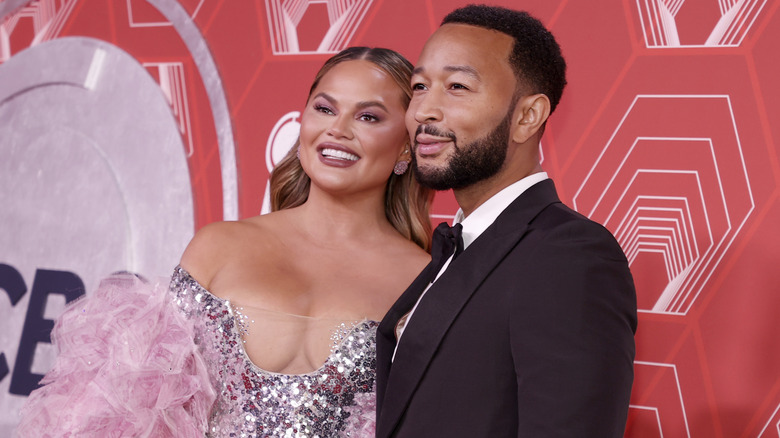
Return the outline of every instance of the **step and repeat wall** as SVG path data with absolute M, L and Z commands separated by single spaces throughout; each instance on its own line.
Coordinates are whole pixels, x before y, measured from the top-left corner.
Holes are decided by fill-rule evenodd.
M 267 212 L 268 173 L 295 141 L 309 85 L 325 58 L 350 45 L 393 47 L 415 62 L 424 42 L 447 12 L 468 2 L 455 0 L 5 0 L 0 1 L 0 437 L 12 434 L 20 407 L 56 357 L 48 335 L 65 304 L 94 289 L 101 278 L 115 271 L 132 271 L 151 278 L 168 276 L 195 230 L 213 221 L 239 219 Z M 780 230 L 778 142 L 780 138 L 780 0 L 497 0 L 491 3 L 532 12 L 554 32 L 568 61 L 569 84 L 541 142 L 542 166 L 552 176 L 565 203 L 611 229 L 626 252 L 637 284 L 639 315 L 635 376 L 625 437 L 686 437 L 763 438 L 780 436 L 780 293 Z M 434 201 L 432 222 L 450 221 L 458 208 L 451 193 L 439 193 Z

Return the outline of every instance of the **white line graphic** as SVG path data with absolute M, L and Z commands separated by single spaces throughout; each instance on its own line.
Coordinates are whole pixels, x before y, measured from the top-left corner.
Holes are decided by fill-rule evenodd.
M 10 58 L 11 54 L 10 38 L 20 21 L 25 20 L 31 20 L 34 36 L 28 47 L 32 47 L 43 42 L 51 40 L 57 37 L 61 31 L 64 24 L 78 0 L 40 0 L 27 5 L 14 14 L 10 15 L 6 21 L 0 24 L 0 64 Z
M 780 404 L 776 409 L 775 409 L 767 423 L 758 435 L 757 438 L 780 437 L 780 418 L 778 418 L 778 413 L 780 410 Z M 771 430 L 774 429 L 774 435 L 767 431 Z
M 191 157 L 194 152 L 194 148 L 186 87 L 185 70 L 184 65 L 180 62 L 159 62 L 155 63 L 143 63 L 144 67 L 150 70 L 154 70 L 159 78 L 159 84 L 162 91 L 172 108 L 174 115 L 178 122 L 180 133 L 186 138 L 187 148 L 187 158 Z
M 685 26 L 696 26 L 701 24 L 697 22 L 678 22 L 678 14 L 687 0 L 636 0 L 647 48 L 680 47 L 735 47 L 740 45 L 766 3 L 766 0 L 717 0 L 720 18 L 713 26 L 709 35 L 704 41 L 681 41 L 679 29 Z
M 170 21 L 142 21 L 134 17 L 133 10 L 132 0 L 126 0 L 126 3 L 128 15 L 128 24 L 130 28 L 157 27 L 161 27 L 174 26 Z M 194 11 L 191 15 L 191 18 L 195 18 L 197 15 L 205 0 L 200 0 L 197 5 Z
M 666 278 L 664 290 L 644 289 L 641 282 L 636 283 L 641 302 L 654 304 L 640 306 L 640 312 L 685 314 L 698 297 L 755 207 L 729 95 L 639 95 L 634 100 L 573 198 L 574 207 L 610 229 L 621 244 L 633 269 L 643 260 L 661 258 L 664 271 L 657 274 Z M 644 122 L 652 110 L 656 115 L 660 107 L 664 107 L 665 114 L 651 124 Z M 657 287 L 656 276 L 649 280 Z
M 373 0 L 265 0 L 273 53 L 276 55 L 316 53 L 335 53 L 347 47 L 356 30 L 362 21 Z M 315 50 L 301 50 L 299 43 L 299 25 L 310 5 L 326 5 L 327 10 L 328 30 Z
M 666 404 L 659 406 L 648 404 L 630 404 L 628 409 L 638 409 L 654 412 L 660 435 L 663 437 L 663 426 L 665 423 L 669 429 L 672 424 L 677 426 L 681 426 L 678 422 L 684 423 L 685 435 L 687 438 L 691 437 L 686 411 L 685 404 L 676 365 L 664 363 L 639 361 L 634 361 L 636 372 L 641 373 L 647 372 L 647 367 L 661 368 L 670 371 L 673 379 L 674 387 L 671 389 L 665 386 L 668 392 L 675 391 L 677 400 L 669 405 Z M 675 426 L 675 431 L 682 432 Z M 675 406 L 678 400 L 680 406 Z M 679 433 L 672 436 L 682 436 Z M 655 369 L 648 372 L 654 373 Z

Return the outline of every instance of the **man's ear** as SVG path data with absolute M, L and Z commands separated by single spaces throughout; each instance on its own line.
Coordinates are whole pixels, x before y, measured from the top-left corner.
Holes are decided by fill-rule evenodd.
M 542 129 L 550 114 L 550 102 L 548 97 L 544 94 L 535 94 L 522 97 L 518 102 L 515 108 L 515 114 L 512 126 L 511 137 L 515 143 L 521 144 L 526 142 Z

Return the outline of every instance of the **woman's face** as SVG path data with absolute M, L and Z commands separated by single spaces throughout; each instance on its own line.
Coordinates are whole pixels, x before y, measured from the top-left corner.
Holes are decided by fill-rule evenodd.
M 390 76 L 373 63 L 363 60 L 349 60 L 336 65 L 323 76 L 311 95 L 301 118 L 300 145 L 300 160 L 313 185 L 334 194 L 370 193 L 375 191 L 383 196 L 385 186 L 394 166 L 406 147 L 408 140 L 404 119 L 406 110 L 403 101 L 403 91 Z

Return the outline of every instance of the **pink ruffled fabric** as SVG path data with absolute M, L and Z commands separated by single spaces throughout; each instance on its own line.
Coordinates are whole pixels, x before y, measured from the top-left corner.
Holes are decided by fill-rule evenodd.
M 203 437 L 207 429 L 209 412 L 215 397 L 205 365 L 194 344 L 191 325 L 168 300 L 167 289 L 164 285 L 151 286 L 130 275 L 115 275 L 103 281 L 95 293 L 70 305 L 57 322 L 52 333 L 52 341 L 59 350 L 55 365 L 41 382 L 46 385 L 31 394 L 22 410 L 22 420 L 16 432 L 19 437 Z
M 354 399 L 355 405 L 350 407 L 346 408 L 350 413 L 350 417 L 348 418 L 346 430 L 351 431 L 350 436 L 357 438 L 374 438 L 376 426 L 376 392 L 369 393 L 356 393 Z

